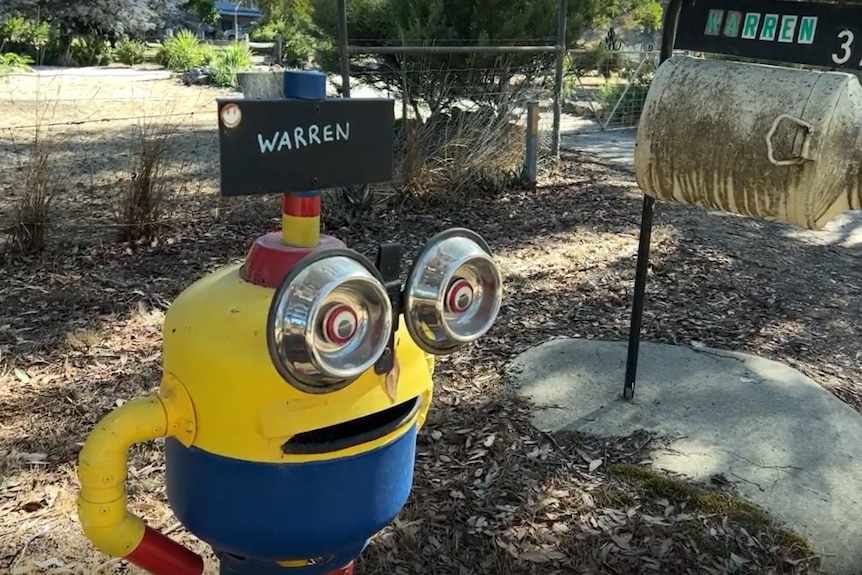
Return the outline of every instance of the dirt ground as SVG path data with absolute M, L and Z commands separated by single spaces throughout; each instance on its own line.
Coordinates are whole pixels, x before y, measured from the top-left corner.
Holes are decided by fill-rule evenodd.
M 489 240 L 504 273 L 507 291 L 498 323 L 483 341 L 439 362 L 434 407 L 419 440 L 415 494 L 400 517 L 377 537 L 358 563 L 358 574 L 544 575 L 586 573 L 816 573 L 818 563 L 799 538 L 771 526 L 758 510 L 726 496 L 643 471 L 654 438 L 639 436 L 612 441 L 543 435 L 527 425 L 527 408 L 507 395 L 502 366 L 525 348 L 561 336 L 620 339 L 627 336 L 641 198 L 629 177 L 568 152 L 558 173 L 548 175 L 537 190 L 510 190 L 493 199 L 455 200 L 445 207 L 380 201 L 373 214 L 349 225 L 330 197 L 325 198 L 325 230 L 370 255 L 378 242 L 401 240 L 409 259 L 433 233 L 458 224 L 472 228 Z M 185 88 L 165 79 L 140 82 L 154 91 L 132 104 L 123 95 L 133 87 L 81 80 L 87 101 L 51 104 L 56 132 L 46 137 L 63 189 L 53 206 L 48 250 L 37 257 L 4 256 L 0 285 L 0 573 L 139 573 L 125 564 L 96 553 L 81 534 L 75 516 L 76 456 L 89 430 L 117 403 L 156 390 L 160 372 L 160 325 L 170 300 L 201 275 L 242 258 L 254 236 L 278 226 L 278 198 L 232 202 L 216 213 L 218 162 L 211 89 Z M 677 206 L 658 208 L 643 339 L 748 351 L 792 364 L 859 409 L 862 270 L 857 250 L 796 240 L 781 226 Z M 171 199 L 160 241 L 132 246 L 116 242 L 116 197 L 129 178 L 136 120 L 96 120 L 140 116 L 138 106 L 160 105 L 172 97 L 180 114 L 172 144 Z M 161 442 L 132 448 L 128 486 L 132 509 L 151 525 L 206 555 L 206 546 L 176 523 L 164 499 Z M 9 125 L 32 125 L 35 95 L 12 83 L 15 102 L 0 101 L 0 230 L 6 226 L 27 152 L 26 128 L 11 130 Z M 57 90 L 68 97 L 73 82 Z
M 109 238 L 113 233 L 114 215 L 121 191 L 135 174 L 135 161 L 141 149 L 142 137 L 166 137 L 172 146 L 163 169 L 172 200 L 181 201 L 183 211 L 190 209 L 189 197 L 207 197 L 215 193 L 210 186 L 218 174 L 217 138 L 214 131 L 216 98 L 233 95 L 229 90 L 210 88 L 187 88 L 160 70 L 117 68 L 84 68 L 42 73 L 12 74 L 0 77 L 0 185 L 4 188 L 4 196 L 0 201 L 0 217 L 7 216 L 18 191 L 13 184 L 24 176 L 34 140 L 40 142 L 39 152 L 48 154 L 59 189 L 52 210 L 57 225 L 64 230 L 63 239 L 71 242 L 91 240 L 95 236 Z M 170 210 L 180 210 L 180 204 L 173 203 Z

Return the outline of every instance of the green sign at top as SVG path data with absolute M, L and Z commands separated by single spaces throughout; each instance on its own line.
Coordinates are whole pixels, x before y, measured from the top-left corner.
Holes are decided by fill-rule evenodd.
M 681 3 L 674 33 L 673 46 L 678 50 L 713 53 L 765 61 L 791 63 L 818 67 L 862 70 L 862 2 L 834 2 L 795 0 L 687 0 Z
M 802 44 L 813 44 L 817 27 L 818 17 L 814 16 L 782 15 L 773 13 L 749 12 L 744 13 L 740 11 L 716 9 L 710 9 L 706 19 L 704 34 L 710 36 L 719 36 L 763 41 Z

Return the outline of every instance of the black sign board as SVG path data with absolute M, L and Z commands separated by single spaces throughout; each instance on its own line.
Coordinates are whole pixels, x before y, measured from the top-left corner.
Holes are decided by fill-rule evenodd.
M 260 100 L 230 99 L 218 101 L 221 189 L 222 196 L 238 196 L 307 191 L 331 187 L 380 182 L 391 180 L 393 171 L 394 100 L 381 99 L 331 99 L 316 101 L 288 99 Z
M 674 47 L 683 50 L 724 54 L 753 59 L 792 63 L 828 68 L 862 69 L 862 4 L 834 4 L 781 0 L 683 0 L 679 17 Z

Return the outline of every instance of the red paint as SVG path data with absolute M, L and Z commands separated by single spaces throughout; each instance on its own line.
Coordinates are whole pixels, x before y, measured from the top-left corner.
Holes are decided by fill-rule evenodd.
M 447 306 L 452 313 L 463 313 L 468 309 L 473 299 L 473 289 L 469 282 L 462 278 L 458 278 L 450 287 L 447 296 Z M 461 304 L 461 295 L 468 295 L 468 300 L 465 306 Z
M 356 333 L 358 321 L 356 313 L 348 306 L 344 304 L 338 304 L 328 311 L 325 315 L 323 324 L 324 328 L 323 333 L 326 339 L 331 343 L 338 345 L 343 345 L 349 342 Z M 351 326 L 349 333 L 343 334 L 339 331 L 340 323 L 345 320 L 350 322 Z
M 281 232 L 272 232 L 257 238 L 252 246 L 240 271 L 241 277 L 247 281 L 267 288 L 276 288 L 300 260 L 311 252 L 317 249 L 329 249 L 346 247 L 342 241 L 334 237 L 321 234 L 319 246 L 311 248 L 305 247 L 288 246 L 283 243 Z
M 320 215 L 321 205 L 321 196 L 318 194 L 311 196 L 304 196 L 289 194 L 284 194 L 282 204 L 282 213 L 286 215 L 297 217 L 315 217 Z
M 352 562 L 344 567 L 340 569 L 330 572 L 324 575 L 354 575 L 354 563 Z
M 137 548 L 125 557 L 127 561 L 154 575 L 202 575 L 204 567 L 203 561 L 200 556 L 166 536 L 146 526 L 143 538 Z

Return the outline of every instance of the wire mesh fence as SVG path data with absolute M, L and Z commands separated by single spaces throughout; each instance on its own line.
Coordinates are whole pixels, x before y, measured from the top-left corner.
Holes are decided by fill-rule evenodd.
M 516 47 L 499 42 L 478 46 L 472 43 L 426 41 L 424 45 L 393 46 L 351 39 L 349 44 L 351 82 L 361 89 L 374 86 L 399 99 L 403 117 L 415 118 L 432 117 L 448 105 L 464 110 L 491 109 L 502 110 L 512 125 L 526 127 L 526 101 L 537 101 L 539 106 L 539 167 L 554 166 L 560 136 L 632 128 L 637 126 L 653 74 L 659 63 L 659 52 L 650 45 L 638 50 L 621 47 L 566 51 L 562 84 L 555 83 L 555 48 L 549 40 L 520 41 Z M 555 109 L 557 88 L 559 93 L 560 109 Z M 422 113 L 415 105 L 418 101 L 425 105 Z M 559 130 L 554 129 L 555 119 L 559 120 Z
M 451 195 L 482 188 L 499 187 L 519 178 L 524 170 L 528 126 L 527 111 L 529 102 L 535 102 L 538 110 L 538 154 L 540 167 L 550 159 L 553 104 L 553 49 L 538 42 L 531 46 L 473 46 L 467 45 L 401 46 L 352 46 L 350 58 L 350 97 L 386 96 L 396 100 L 396 120 L 395 149 L 396 179 L 409 190 L 427 191 L 448 189 Z
M 217 98 L 226 94 L 226 90 L 184 86 L 163 72 L 159 75 L 152 71 L 49 69 L 25 73 L 10 73 L 0 78 L 0 245 L 23 234 L 41 233 L 48 228 L 63 242 L 90 242 L 122 237 L 124 228 L 192 221 L 217 210 L 218 148 L 215 114 Z M 133 221 L 123 211 L 131 195 L 145 190 L 152 205 Z
M 568 53 L 563 91 L 562 121 L 564 133 L 583 133 L 635 128 L 638 124 L 652 77 L 659 63 L 659 51 L 651 50 L 573 50 Z
M 220 88 L 185 86 L 162 70 L 44 69 L 24 73 L 9 73 L 0 80 L 0 244 L 24 222 L 28 233 L 50 228 L 56 239 L 77 244 L 122 237 L 124 227 L 195 222 L 237 214 L 245 219 L 249 209 L 269 220 L 279 216 L 278 202 L 265 199 L 220 199 L 218 193 L 219 164 L 216 98 L 239 94 Z M 414 56 L 394 67 L 360 58 L 355 65 L 354 96 L 386 96 L 396 99 L 395 176 L 392 182 L 343 190 L 325 190 L 324 209 L 359 212 L 402 191 L 411 194 L 435 194 L 446 200 L 480 190 L 499 190 L 518 179 L 523 167 L 527 100 L 536 99 L 548 103 L 549 88 L 528 64 L 497 58 L 459 62 Z M 147 180 L 158 203 L 144 217 L 153 221 L 130 220 L 123 212 L 128 199 Z M 28 205 L 29 215 L 20 212 L 36 189 L 44 205 Z M 329 75 L 329 94 L 336 97 L 337 76 Z M 542 127 L 549 124 L 546 111 Z
M 560 103 L 559 128 L 565 134 L 636 126 L 650 80 L 658 59 L 654 51 L 616 51 L 597 59 L 591 51 L 568 51 L 561 86 L 554 74 L 558 48 L 546 38 L 511 46 L 501 42 L 479 46 L 474 42 L 411 46 L 351 45 L 348 61 L 351 97 L 387 97 L 395 99 L 394 179 L 386 184 L 324 191 L 355 215 L 380 200 L 385 201 L 397 194 L 422 195 L 446 201 L 477 193 L 491 192 L 524 182 L 527 148 L 532 133 L 539 174 L 556 164 L 555 104 Z M 250 206 L 265 213 L 265 200 L 219 200 L 218 191 L 219 171 L 216 98 L 241 95 L 228 89 L 183 85 L 167 71 L 156 69 L 44 69 L 0 76 L 0 234 L 9 232 L 10 224 L 21 219 L 16 207 L 34 179 L 51 189 L 50 225 L 77 232 L 66 239 L 112 234 L 126 225 L 119 207 L 143 177 L 153 179 L 148 170 L 157 170 L 160 202 L 158 217 L 163 222 L 197 221 L 203 217 L 243 212 Z M 335 98 L 342 89 L 342 77 L 330 72 L 328 94 Z M 142 156 L 161 149 L 156 167 L 141 168 Z M 269 217 L 278 218 L 278 206 L 267 206 Z M 535 125 L 528 120 L 528 109 L 537 110 Z

